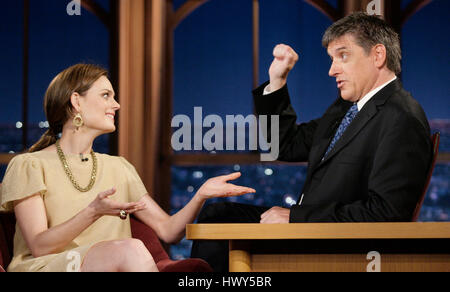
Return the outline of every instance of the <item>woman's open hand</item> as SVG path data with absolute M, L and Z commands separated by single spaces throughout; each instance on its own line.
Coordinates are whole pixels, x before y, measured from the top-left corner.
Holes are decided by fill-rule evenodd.
M 256 191 L 252 188 L 234 185 L 235 184 L 228 183 L 228 181 L 237 179 L 241 176 L 241 172 L 236 172 L 231 174 L 227 175 L 220 176 L 209 179 L 198 189 L 197 195 L 203 200 L 220 197 L 226 197 L 243 195 L 249 193 L 255 193 Z
M 113 216 L 119 216 L 121 210 L 123 210 L 130 214 L 144 209 L 146 205 L 142 202 L 123 203 L 115 201 L 109 198 L 112 195 L 116 192 L 116 188 L 112 188 L 112 189 L 99 193 L 96 198 L 89 206 L 90 209 L 93 210 L 95 217 L 99 218 L 106 215 Z

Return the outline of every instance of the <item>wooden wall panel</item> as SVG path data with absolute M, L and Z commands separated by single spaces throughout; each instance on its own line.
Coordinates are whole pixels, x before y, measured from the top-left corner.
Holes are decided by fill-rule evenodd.
M 132 1 L 121 1 L 119 5 L 119 89 L 119 95 L 121 106 L 119 113 L 119 136 L 118 149 L 119 155 L 124 157 L 130 161 L 135 167 L 141 176 L 144 172 L 144 139 L 144 105 L 145 97 L 144 70 L 145 66 L 144 59 L 145 29 L 144 21 L 145 5 L 145 0 L 134 0 Z

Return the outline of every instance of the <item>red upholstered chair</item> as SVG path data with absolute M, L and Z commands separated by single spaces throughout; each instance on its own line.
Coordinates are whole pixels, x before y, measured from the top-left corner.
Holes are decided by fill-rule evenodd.
M 155 232 L 150 228 L 144 224 L 132 217 L 131 220 L 132 233 L 133 237 L 141 240 L 149 250 L 157 264 L 158 268 L 161 272 L 211 272 L 213 271 L 209 264 L 200 259 L 188 259 L 175 261 L 171 260 L 161 244 Z M 10 263 L 13 252 L 13 240 L 15 229 L 15 217 L 13 213 L 4 213 L 0 212 L 0 272 L 4 272 L 9 263 Z
M 15 219 L 13 214 L 0 212 L 0 272 L 4 272 L 7 266 L 11 260 L 13 248 L 13 240 L 15 229 Z
M 160 241 L 155 232 L 149 227 L 140 221 L 132 217 L 131 218 L 131 226 L 133 239 L 134 238 L 140 239 L 145 245 L 152 255 L 157 265 L 160 272 L 214 272 L 207 262 L 201 259 L 197 259 L 171 260 L 162 246 Z
M 432 176 L 438 154 L 439 149 L 440 135 L 440 134 L 441 133 L 437 132 L 433 134 L 431 138 L 433 147 L 433 155 L 429 171 L 428 172 L 427 179 L 421 196 L 417 204 L 414 212 L 412 218 L 412 222 L 416 222 L 419 216 L 420 211 L 426 195 Z

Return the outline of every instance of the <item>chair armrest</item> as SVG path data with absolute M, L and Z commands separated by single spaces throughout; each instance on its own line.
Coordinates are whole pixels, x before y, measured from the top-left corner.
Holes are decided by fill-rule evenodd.
M 154 230 L 132 216 L 130 218 L 131 222 L 132 234 L 133 237 L 142 241 L 152 255 L 160 272 L 214 272 L 207 262 L 201 259 L 171 260 L 162 245 Z
M 132 216 L 130 219 L 132 234 L 133 237 L 142 241 L 152 255 L 154 259 L 155 263 L 157 263 L 162 260 L 169 259 L 169 257 L 162 245 L 159 239 L 154 230 L 143 223 L 134 217 Z
M 2 268 L 0 270 L 4 270 L 9 264 L 11 260 L 13 249 L 13 242 L 15 231 L 15 217 L 13 213 L 0 212 L 0 265 Z

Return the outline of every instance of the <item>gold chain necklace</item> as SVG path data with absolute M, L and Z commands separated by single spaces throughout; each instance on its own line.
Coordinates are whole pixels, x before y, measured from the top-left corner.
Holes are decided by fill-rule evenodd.
M 93 161 L 93 166 L 92 170 L 91 177 L 89 184 L 87 187 L 83 188 L 77 183 L 70 169 L 65 156 L 60 146 L 60 140 L 58 140 L 55 145 L 56 145 L 58 155 L 64 169 L 72 184 L 78 191 L 82 192 L 86 192 L 90 191 L 95 183 L 96 179 L 97 171 L 97 159 L 95 154 L 92 149 L 90 154 L 91 154 Z

